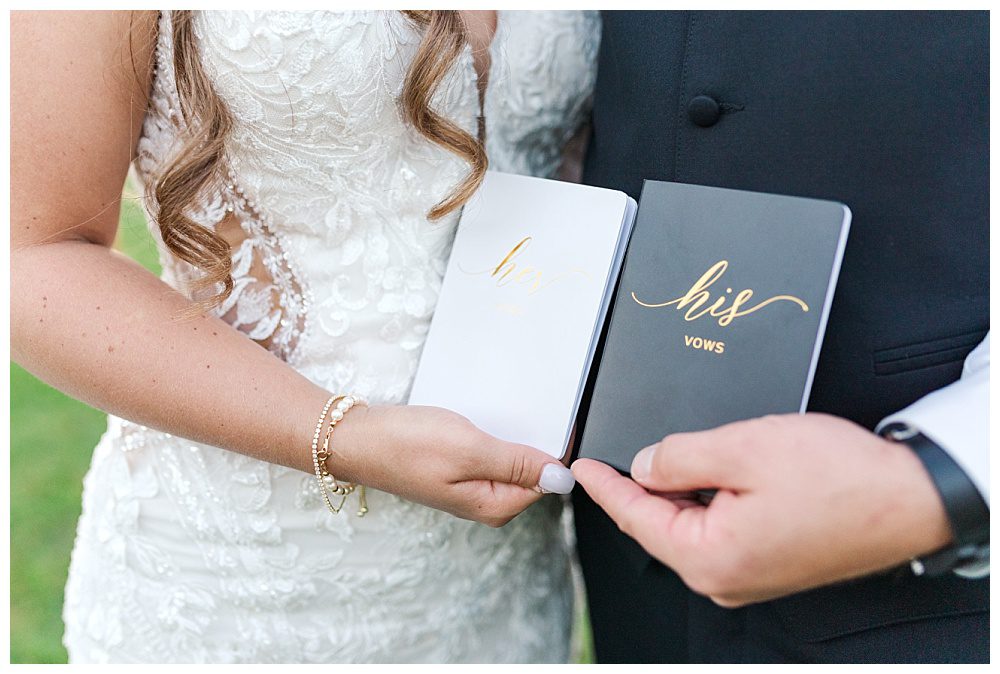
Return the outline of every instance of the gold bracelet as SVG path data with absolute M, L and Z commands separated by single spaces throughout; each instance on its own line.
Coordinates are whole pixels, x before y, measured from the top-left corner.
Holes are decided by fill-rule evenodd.
M 314 460 L 314 465 L 316 462 L 316 455 L 318 447 L 318 442 L 323 423 L 327 415 L 330 408 L 336 400 L 344 396 L 333 395 L 326 402 L 317 423 L 312 441 L 312 452 Z
M 332 395 L 326 402 L 317 423 L 311 445 L 311 450 L 314 467 L 314 472 L 320 484 L 320 494 L 325 500 L 326 496 L 324 489 L 318 450 L 319 437 L 322 431 L 322 427 L 330 409 L 336 401 L 345 397 L 341 395 Z
M 330 438 L 334 427 L 353 406 L 367 403 L 361 396 L 353 395 L 332 396 L 325 405 L 314 435 L 312 447 L 314 468 L 322 498 L 330 511 L 336 514 L 340 512 L 348 496 L 357 489 L 359 490 L 359 509 L 357 515 L 361 517 L 368 512 L 365 487 L 351 483 L 341 483 L 331 474 L 326 463 L 330 456 Z M 324 439 L 322 449 L 318 448 L 318 440 L 322 425 L 329 413 L 330 421 Z M 336 507 L 330 497 L 331 492 L 335 498 L 340 497 Z M 335 401 L 337 406 L 331 411 L 329 410 Z

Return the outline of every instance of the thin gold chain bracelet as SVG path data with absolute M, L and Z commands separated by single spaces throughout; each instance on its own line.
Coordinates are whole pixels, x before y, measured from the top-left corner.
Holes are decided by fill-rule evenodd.
M 357 515 L 362 518 L 368 511 L 365 489 L 364 485 L 340 482 L 330 472 L 326 461 L 331 457 L 330 440 L 333 429 L 355 405 L 367 403 L 362 397 L 354 394 L 344 396 L 336 395 L 327 400 L 317 425 L 312 444 L 312 453 L 314 469 L 322 499 L 332 513 L 339 514 L 348 496 L 356 490 L 359 492 L 359 508 Z M 319 445 L 319 434 L 328 415 L 330 420 L 321 449 Z

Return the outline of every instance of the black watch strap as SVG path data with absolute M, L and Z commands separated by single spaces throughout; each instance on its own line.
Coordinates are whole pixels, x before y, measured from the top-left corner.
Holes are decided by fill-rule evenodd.
M 913 567 L 916 572 L 930 575 L 947 572 L 969 561 L 976 559 L 983 547 L 989 545 L 989 508 L 978 489 L 965 472 L 945 450 L 921 433 L 902 423 L 891 423 L 881 430 L 884 436 L 908 445 L 924 465 L 941 497 L 954 536 L 954 544 L 939 552 L 914 562 Z

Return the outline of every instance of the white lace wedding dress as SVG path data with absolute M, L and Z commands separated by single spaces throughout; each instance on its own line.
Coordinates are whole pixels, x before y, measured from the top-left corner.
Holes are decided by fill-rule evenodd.
M 72 662 L 227 662 L 566 661 L 572 598 L 558 497 L 548 496 L 501 529 L 488 528 L 378 492 L 369 492 L 370 514 L 358 519 L 350 506 L 335 517 L 320 502 L 311 475 L 189 441 L 112 417 L 85 479 L 85 492 L 64 604 L 65 642 Z M 235 292 L 219 314 L 330 391 L 357 391 L 377 403 L 405 403 L 438 292 L 458 215 L 431 224 L 424 215 L 468 172 L 465 162 L 423 138 L 402 122 L 395 102 L 421 35 L 399 12 L 205 13 L 195 16 L 195 33 L 207 74 L 237 120 L 227 147 L 232 170 L 228 184 L 202 201 L 195 218 L 212 227 L 230 213 L 237 215 L 247 238 L 234 249 Z M 594 79 L 599 20 L 593 12 L 500 12 L 484 102 L 489 160 L 497 171 L 553 176 L 567 141 L 585 117 Z M 156 74 L 135 170 L 144 181 L 152 179 L 175 148 L 180 118 L 174 81 L 168 12 L 160 20 Z M 438 110 L 474 134 L 480 97 L 471 51 L 467 47 L 434 100 Z M 193 270 L 162 251 L 165 281 L 180 288 Z

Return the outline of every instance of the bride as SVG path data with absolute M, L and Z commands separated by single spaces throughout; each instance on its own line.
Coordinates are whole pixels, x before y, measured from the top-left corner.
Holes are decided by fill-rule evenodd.
M 12 349 L 14 359 L 56 387 L 111 414 L 87 476 L 64 605 L 65 641 L 72 662 L 566 661 L 572 601 L 556 496 L 573 487 L 568 471 L 541 451 L 492 438 L 447 410 L 405 405 L 461 208 L 487 169 L 553 177 L 585 116 L 593 80 L 600 21 L 592 12 L 361 12 L 16 13 L 12 20 Z M 122 185 L 130 164 L 146 187 L 146 206 L 165 270 L 160 280 L 112 250 Z

